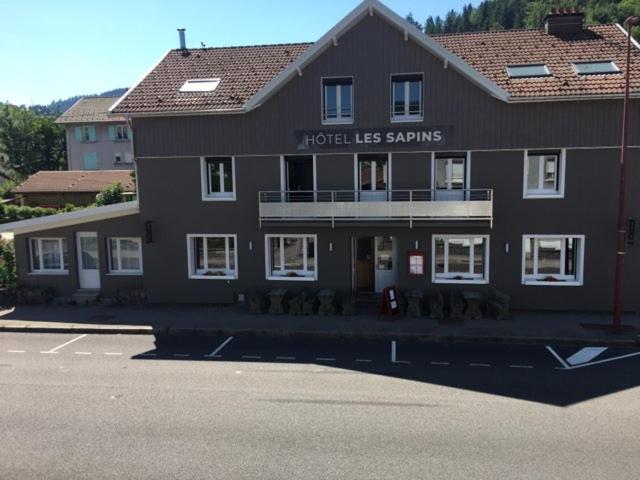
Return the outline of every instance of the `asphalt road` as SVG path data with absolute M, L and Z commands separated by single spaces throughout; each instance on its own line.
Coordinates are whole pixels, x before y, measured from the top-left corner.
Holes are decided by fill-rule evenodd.
M 0 333 L 0 479 L 147 479 L 289 479 L 386 479 L 595 478 L 637 479 L 640 475 L 640 350 L 598 349 L 563 347 L 434 344 L 265 338 L 203 338 L 138 336 Z

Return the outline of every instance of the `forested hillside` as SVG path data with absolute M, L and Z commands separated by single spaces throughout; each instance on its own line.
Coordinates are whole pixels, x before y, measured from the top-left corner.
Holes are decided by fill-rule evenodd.
M 558 7 L 579 7 L 585 12 L 586 22 L 593 24 L 617 22 L 621 24 L 628 15 L 640 15 L 640 0 L 580 0 L 576 1 L 558 0 L 484 0 L 476 8 L 469 4 L 463 7 L 461 11 L 450 10 L 444 18 L 439 16 L 422 19 L 415 19 L 411 13 L 406 18 L 428 34 L 523 28 L 541 28 L 544 16 L 552 9 Z
M 98 94 L 86 95 L 78 95 L 64 99 L 54 101 L 47 105 L 35 105 L 29 108 L 39 115 L 52 115 L 57 116 L 64 112 L 80 99 L 85 97 L 102 96 L 122 96 L 127 90 L 127 88 L 119 88 Z

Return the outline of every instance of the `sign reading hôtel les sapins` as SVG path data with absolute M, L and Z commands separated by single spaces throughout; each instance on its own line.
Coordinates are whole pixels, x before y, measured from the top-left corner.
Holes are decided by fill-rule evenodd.
M 437 145 L 441 146 L 446 144 L 454 129 L 449 126 L 437 127 L 431 126 L 429 127 L 410 127 L 396 128 L 321 130 L 295 131 L 298 150 L 349 149 L 363 149 L 381 147 L 415 147 L 422 146 L 427 147 Z

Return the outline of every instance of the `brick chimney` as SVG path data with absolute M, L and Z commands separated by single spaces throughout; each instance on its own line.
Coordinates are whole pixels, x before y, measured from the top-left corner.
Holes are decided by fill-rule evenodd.
M 545 16 L 544 20 L 545 30 L 547 34 L 554 35 L 565 35 L 579 32 L 583 29 L 584 19 L 584 14 L 579 8 L 555 8 Z

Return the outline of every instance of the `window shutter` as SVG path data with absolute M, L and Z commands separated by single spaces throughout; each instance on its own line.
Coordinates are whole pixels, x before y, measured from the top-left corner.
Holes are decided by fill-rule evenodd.
M 84 169 L 87 170 L 96 170 L 98 169 L 97 160 L 97 154 L 95 153 L 85 153 L 84 158 Z
M 116 127 L 113 125 L 109 125 L 108 128 L 108 132 L 109 140 L 111 141 L 115 141 L 116 137 Z
M 82 143 L 83 139 L 82 138 L 82 127 L 78 126 L 76 126 L 75 129 L 75 138 L 76 142 L 81 143 Z
M 89 139 L 91 142 L 95 142 L 96 140 L 96 131 L 95 126 L 89 126 Z
M 130 142 L 132 139 L 133 132 L 132 131 L 131 127 L 127 126 L 128 134 L 128 138 Z

